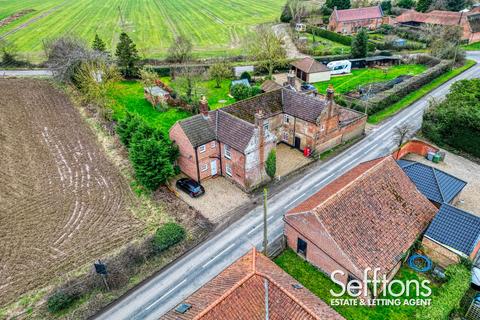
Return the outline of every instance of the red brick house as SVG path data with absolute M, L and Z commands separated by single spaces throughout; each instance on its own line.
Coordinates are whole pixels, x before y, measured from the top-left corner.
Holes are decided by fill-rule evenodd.
M 366 268 L 380 268 L 379 277 L 393 278 L 401 265 L 403 256 L 417 239 L 425 230 L 435 215 L 437 208 L 424 196 L 420 193 L 391 156 L 388 156 L 360 164 L 329 184 L 307 200 L 288 212 L 285 217 L 285 234 L 288 245 L 307 260 L 329 275 L 336 270 L 344 271 L 344 276 L 335 276 L 338 280 L 347 283 L 353 279 L 362 280 Z
M 351 9 L 339 10 L 335 8 L 330 17 L 328 26 L 328 30 L 339 33 L 346 34 L 353 34 L 362 28 L 366 28 L 370 30 L 375 30 L 382 24 L 387 22 L 388 17 L 384 17 L 383 11 L 380 6 L 374 6 L 372 7 L 367 7 Z
M 268 319 L 275 320 L 340 320 L 345 319 L 325 303 L 301 285 L 274 263 L 254 249 L 243 256 L 190 296 L 185 299 L 183 303 L 163 316 L 161 320 L 217 320 L 221 319 L 230 320 L 257 320 L 266 319 L 268 309 Z
M 332 88 L 326 97 L 319 96 L 313 97 L 282 88 L 280 88 L 214 111 L 209 111 L 205 98 L 200 106 L 201 114 L 179 121 L 170 129 L 170 138 L 179 146 L 180 154 L 178 164 L 183 173 L 200 182 L 216 175 L 225 176 L 246 190 L 250 190 L 267 179 L 265 171 L 265 161 L 270 151 L 280 142 L 287 144 L 300 150 L 308 148 L 322 152 L 363 133 L 367 117 L 362 113 L 341 107 L 334 102 L 334 93 Z
M 435 10 L 427 13 L 423 13 L 412 10 L 408 10 L 395 19 L 395 23 L 414 27 L 418 27 L 425 24 L 448 26 L 458 26 L 460 25 L 463 31 L 463 35 L 462 39 L 471 43 L 480 41 L 480 8 L 475 8 L 468 12 L 456 12 Z

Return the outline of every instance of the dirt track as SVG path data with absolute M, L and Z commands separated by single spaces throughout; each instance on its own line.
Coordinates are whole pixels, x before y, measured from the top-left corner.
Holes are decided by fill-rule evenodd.
M 11 301 L 20 294 L 41 285 L 45 285 L 55 276 L 74 269 L 92 261 L 112 249 L 120 246 L 132 239 L 142 230 L 142 224 L 134 218 L 130 210 L 135 201 L 129 187 L 116 168 L 110 163 L 97 144 L 95 136 L 87 127 L 66 96 L 56 90 L 47 81 L 19 79 L 0 80 L 0 306 Z

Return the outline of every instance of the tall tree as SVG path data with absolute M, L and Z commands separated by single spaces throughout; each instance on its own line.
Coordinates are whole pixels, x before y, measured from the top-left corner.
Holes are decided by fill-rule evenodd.
M 117 45 L 116 51 L 117 63 L 123 76 L 127 78 L 130 78 L 138 76 L 139 72 L 138 64 L 140 60 L 137 49 L 135 44 L 125 32 L 121 32 L 119 43 Z
M 276 171 L 276 153 L 275 149 L 273 149 L 269 152 L 265 165 L 265 169 L 268 176 L 272 179 L 275 177 Z
M 388 15 L 391 14 L 392 7 L 392 3 L 391 0 L 385 0 L 381 2 L 381 7 L 383 12 Z
M 399 0 L 397 3 L 398 7 L 406 9 L 410 9 L 415 6 L 415 1 L 413 0 Z
M 106 52 L 106 45 L 102 39 L 97 35 L 99 34 L 95 34 L 95 36 L 94 40 L 92 44 L 92 49 L 101 52 Z
M 416 10 L 420 12 L 425 12 L 429 9 L 433 2 L 433 0 L 418 0 L 416 7 Z
M 471 1 L 467 0 L 447 0 L 446 2 L 447 10 L 452 11 L 460 11 L 468 7 L 471 3 Z
M 286 59 L 286 52 L 282 45 L 282 41 L 271 29 L 271 28 L 265 25 L 260 25 L 249 40 L 248 49 L 250 56 L 261 66 L 262 66 L 268 70 L 269 79 L 271 78 L 276 67 Z
M 362 58 L 367 56 L 368 50 L 368 34 L 365 28 L 362 28 L 356 35 L 352 40 L 351 51 L 352 56 L 355 58 Z
M 331 9 L 334 9 L 336 6 L 337 8 L 338 9 L 347 9 L 351 8 L 351 1 L 349 0 L 327 0 L 325 4 L 325 6 Z
M 222 81 L 229 78 L 233 75 L 231 66 L 226 62 L 220 62 L 212 65 L 209 69 L 209 73 L 210 77 L 214 80 L 216 84 L 216 88 L 220 88 L 221 86 Z
M 173 43 L 168 50 L 167 61 L 182 64 L 192 60 L 192 52 L 193 46 L 191 41 L 185 35 L 181 35 L 176 37 Z

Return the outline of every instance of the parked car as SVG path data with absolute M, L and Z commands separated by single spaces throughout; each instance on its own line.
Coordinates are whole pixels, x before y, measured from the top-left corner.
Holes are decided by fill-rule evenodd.
M 182 178 L 178 180 L 177 180 L 176 184 L 177 188 L 185 192 L 194 198 L 198 197 L 204 194 L 206 192 L 205 191 L 204 187 L 199 184 L 199 183 L 192 179 L 186 178 Z
M 301 90 L 304 91 L 315 91 L 317 90 L 316 87 L 311 84 L 307 82 L 303 82 L 301 85 Z

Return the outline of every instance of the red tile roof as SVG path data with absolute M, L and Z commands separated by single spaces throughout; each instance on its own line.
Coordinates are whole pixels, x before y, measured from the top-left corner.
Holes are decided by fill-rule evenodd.
M 308 234 L 308 240 L 315 242 L 315 238 L 320 238 L 322 230 L 316 230 L 312 226 L 321 224 L 324 229 L 357 269 L 361 271 L 368 267 L 373 268 L 379 267 L 382 273 L 389 273 L 398 262 L 400 258 L 408 249 L 425 229 L 437 211 L 436 207 L 421 194 L 392 157 L 388 156 L 360 164 L 331 183 L 307 200 L 286 214 L 285 221 L 303 234 Z M 315 243 L 321 248 L 323 243 Z
M 433 24 L 442 25 L 458 25 L 462 17 L 466 17 L 468 14 L 457 12 L 445 11 L 435 10 L 427 13 L 423 13 L 412 10 L 408 10 L 396 18 L 396 22 L 399 23 L 413 22 Z
M 305 57 L 305 58 L 298 60 L 292 62 L 291 65 L 300 70 L 306 73 L 331 72 L 329 68 L 323 64 L 310 57 Z
M 351 9 L 341 10 L 334 10 L 333 14 L 337 15 L 336 16 L 336 20 L 342 22 L 360 20 L 368 19 L 383 18 L 383 12 L 380 6 L 374 6 L 372 7 L 368 7 Z
M 291 285 L 299 283 L 267 258 L 253 250 L 235 262 L 213 279 L 189 297 L 184 301 L 192 306 L 186 313 L 181 314 L 172 309 L 160 319 L 169 320 L 185 320 L 189 319 L 204 320 L 211 320 L 225 319 L 232 320 L 243 319 L 247 320 L 265 319 L 265 306 L 266 288 L 268 288 L 269 319 L 276 320 L 284 319 L 295 320 L 315 320 L 344 319 L 324 302 L 314 295 L 306 288 L 296 289 Z

